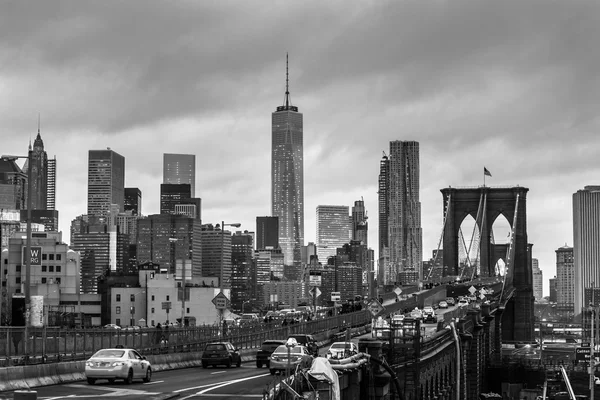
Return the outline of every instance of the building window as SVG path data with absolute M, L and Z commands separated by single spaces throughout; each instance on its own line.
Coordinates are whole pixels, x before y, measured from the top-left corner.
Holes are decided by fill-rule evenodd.
M 8 264 L 8 259 L 6 259 L 8 258 L 4 259 L 4 264 Z
M 46 277 L 42 277 L 41 279 L 41 283 L 44 284 L 48 283 L 47 282 L 47 278 Z
M 16 277 L 16 284 L 20 284 L 21 282 L 21 277 Z
M 190 312 L 190 308 L 186 308 L 186 313 L 189 314 Z
M 6 281 L 2 281 L 2 287 L 6 287 Z
M 56 267 L 56 272 L 61 272 L 61 267 L 62 266 L 58 265 Z
M 15 291 L 15 293 L 21 294 L 19 293 L 21 293 L 21 289 L 19 288 L 18 287 Z
M 47 267 L 46 265 L 42 265 L 42 269 L 41 267 L 42 272 L 47 272 Z
M 166 297 L 166 301 L 170 301 L 170 297 L 168 294 Z
M 154 314 L 155 313 L 155 309 L 153 306 L 151 309 L 151 314 Z
M 57 254 L 56 256 L 56 260 L 60 261 L 61 259 L 61 254 Z
M 131 294 L 130 296 L 130 300 L 131 302 L 135 302 L 135 294 Z
M 153 320 L 151 320 L 151 326 L 154 326 L 155 325 L 155 321 Z
M 47 260 L 47 254 L 43 253 L 42 254 L 42 260 Z
M 49 273 L 50 272 L 54 272 L 54 266 L 50 265 L 52 266 L 48 266 Z
M 7 275 L 8 274 L 8 270 L 6 268 L 4 271 L 4 275 Z
M 121 312 L 121 308 L 120 306 L 116 306 L 116 314 L 120 314 Z
M 119 302 L 121 301 L 121 294 L 116 294 L 116 301 Z
M 55 282 L 56 284 L 60 284 L 61 283 L 61 279 L 62 278 L 59 277 L 55 278 Z
M 117 323 L 115 324 L 120 326 L 121 322 L 120 323 L 120 318 L 117 318 L 115 322 Z
M 21 272 L 21 265 L 16 265 L 16 272 Z
M 54 260 L 54 254 L 49 254 L 49 260 Z
M 154 301 L 155 300 L 155 296 L 153 294 L 151 297 L 151 301 Z

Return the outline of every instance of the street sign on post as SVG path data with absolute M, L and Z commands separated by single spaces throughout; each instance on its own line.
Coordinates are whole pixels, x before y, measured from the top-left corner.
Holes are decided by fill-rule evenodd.
M 171 303 L 170 301 L 168 302 L 162 302 L 162 309 L 167 310 L 171 309 Z
M 341 301 L 341 293 L 339 292 L 331 292 L 331 301 L 333 302 L 337 302 Z
M 41 265 L 42 255 L 42 247 L 40 246 L 30 246 L 30 265 L 35 266 L 39 266 Z M 23 259 L 22 257 L 23 264 L 26 264 L 27 255 L 26 252 L 26 247 L 23 247 Z
M 315 298 L 319 297 L 321 294 L 321 292 L 319 288 L 315 286 L 311 288 L 310 291 L 309 291 L 312 297 Z
M 471 294 L 472 295 L 478 290 L 473 286 L 471 286 L 468 290 Z
M 373 317 L 375 317 L 382 312 L 385 308 L 378 300 L 374 299 L 373 299 L 368 303 L 367 307 Z
M 223 310 L 228 308 L 229 304 L 229 300 L 225 295 L 224 293 L 220 292 L 212 299 L 212 303 L 215 305 L 216 309 Z

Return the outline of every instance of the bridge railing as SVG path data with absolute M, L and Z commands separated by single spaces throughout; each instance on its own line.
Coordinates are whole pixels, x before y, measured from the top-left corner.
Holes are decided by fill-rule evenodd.
M 206 343 L 217 340 L 228 340 L 241 349 L 258 348 L 265 339 L 286 339 L 289 335 L 298 333 L 313 334 L 330 331 L 337 332 L 342 329 L 364 325 L 370 322 L 371 314 L 365 310 L 311 321 L 282 326 L 274 323 L 259 323 L 251 325 L 227 327 L 223 333 L 223 327 L 215 325 L 208 325 L 192 327 L 159 329 L 147 328 L 138 330 L 90 329 L 67 329 L 56 327 L 30 328 L 28 341 L 24 340 L 25 327 L 0 327 L 0 366 L 79 360 L 86 359 L 99 349 L 119 346 L 136 348 L 147 354 L 164 352 L 201 351 Z

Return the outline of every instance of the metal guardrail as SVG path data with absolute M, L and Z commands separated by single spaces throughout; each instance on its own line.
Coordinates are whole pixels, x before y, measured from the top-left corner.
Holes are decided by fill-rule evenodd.
M 284 326 L 274 323 L 260 323 L 249 325 L 228 327 L 223 338 L 221 328 L 215 325 L 184 328 L 169 328 L 160 330 L 151 328 L 137 330 L 91 329 L 69 329 L 49 327 L 37 328 L 29 328 L 29 339 L 25 350 L 24 327 L 0 327 L 0 367 L 19 365 L 84 360 L 100 349 L 120 345 L 124 347 L 133 347 L 146 354 L 155 354 L 171 352 L 200 351 L 204 349 L 205 344 L 217 340 L 231 341 L 239 349 L 249 349 L 258 348 L 265 339 L 285 339 L 291 334 L 314 334 L 331 330 L 336 330 L 359 326 L 370 322 L 371 316 L 367 310 Z

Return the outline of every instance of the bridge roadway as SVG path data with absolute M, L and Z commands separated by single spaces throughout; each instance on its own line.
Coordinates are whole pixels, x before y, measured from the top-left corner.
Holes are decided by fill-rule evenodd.
M 182 399 L 199 399 L 208 397 L 218 400 L 230 400 L 243 398 L 252 399 L 262 399 L 264 390 L 275 380 L 279 380 L 279 376 L 272 376 L 266 368 L 258 369 L 253 361 L 249 361 L 242 364 L 240 368 L 227 368 L 221 367 L 204 369 L 200 367 L 155 372 L 151 382 L 145 384 L 140 380 L 128 385 L 121 381 L 111 384 L 104 380 L 99 381 L 94 385 L 89 385 L 83 381 L 33 388 L 37 393 L 37 399 L 44 400 L 114 398 L 118 397 L 129 400 L 163 400 L 173 398 Z M 436 323 L 424 324 L 427 337 L 436 331 Z M 0 393 L 0 400 L 14 399 L 14 391 Z M 371 333 L 351 338 L 357 345 L 360 339 L 372 337 Z M 320 356 L 325 356 L 329 346 L 322 346 L 319 352 Z M 450 309 L 436 311 L 440 317 Z

